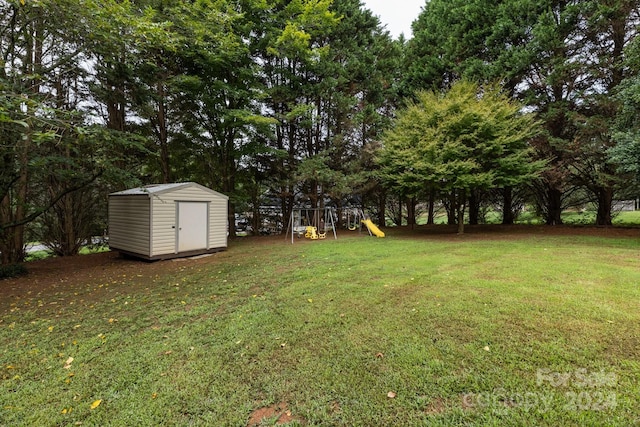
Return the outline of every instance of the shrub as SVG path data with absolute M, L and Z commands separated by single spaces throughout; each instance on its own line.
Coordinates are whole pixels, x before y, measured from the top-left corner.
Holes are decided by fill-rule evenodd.
M 15 277 L 22 275 L 27 274 L 27 269 L 24 264 L 12 264 L 10 265 L 0 265 L 0 279 L 10 278 Z

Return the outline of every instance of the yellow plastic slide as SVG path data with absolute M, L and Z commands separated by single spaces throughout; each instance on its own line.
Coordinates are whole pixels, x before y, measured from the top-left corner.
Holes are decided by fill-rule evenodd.
M 385 233 L 380 230 L 370 219 L 365 219 L 361 221 L 367 226 L 367 227 L 371 233 L 380 238 L 381 238 L 385 237 Z

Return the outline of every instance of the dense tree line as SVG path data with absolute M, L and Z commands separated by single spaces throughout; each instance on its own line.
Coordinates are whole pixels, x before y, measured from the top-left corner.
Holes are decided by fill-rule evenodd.
M 469 193 L 470 213 L 499 197 L 508 224 L 519 200 L 533 200 L 549 225 L 561 222 L 560 212 L 575 203 L 594 202 L 598 208 L 598 224 L 611 224 L 612 200 L 626 190 L 624 183 L 640 169 L 637 142 L 638 47 L 634 42 L 638 21 L 638 3 L 630 0 L 585 1 L 535 0 L 430 0 L 414 23 L 414 38 L 393 40 L 375 16 L 356 0 L 0 0 L 0 250 L 3 264 L 22 261 L 25 240 L 41 240 L 61 255 L 75 254 L 84 240 L 105 228 L 106 194 L 136 184 L 193 180 L 230 195 L 230 225 L 236 211 L 252 211 L 258 229 L 260 205 L 277 205 L 286 218 L 294 205 L 366 205 L 383 223 L 387 217 L 402 223 L 402 204 L 406 204 L 409 223 L 415 219 L 417 202 L 442 200 L 455 223 L 455 202 L 441 189 L 426 185 L 416 189 L 400 188 L 380 173 L 378 157 L 383 132 L 392 126 L 397 111 L 422 90 L 446 91 L 459 80 L 498 85 L 540 121 L 543 131 L 526 141 L 536 159 L 548 164 L 537 180 L 513 180 L 512 185 L 484 186 Z
M 629 47 L 636 36 L 639 23 L 639 2 L 632 0 L 511 0 L 500 1 L 474 0 L 430 0 L 414 26 L 415 37 L 409 42 L 408 55 L 410 73 L 408 86 L 413 89 L 426 87 L 445 89 L 458 79 L 464 78 L 480 82 L 499 82 L 511 96 L 523 102 L 543 122 L 544 132 L 531 141 L 539 159 L 548 160 L 548 167 L 534 185 L 526 190 L 533 199 L 547 224 L 561 224 L 561 212 L 569 207 L 592 202 L 597 208 L 597 225 L 611 225 L 612 203 L 615 197 L 633 197 L 626 182 L 609 151 L 616 143 L 615 133 L 623 101 L 633 96 L 628 81 L 638 74 L 631 64 L 632 53 Z M 510 194 L 504 201 L 513 200 Z
M 285 216 L 295 203 L 342 203 L 348 195 L 367 192 L 376 185 L 360 155 L 363 148 L 373 143 L 387 124 L 397 100 L 396 90 L 402 43 L 393 41 L 377 20 L 358 0 L 297 0 L 293 1 L 211 0 L 184 1 L 174 0 L 1 0 L 0 5 L 0 118 L 2 173 L 0 177 L 0 250 L 3 264 L 22 260 L 25 240 L 40 239 L 61 255 L 73 254 L 88 236 L 103 232 L 106 195 L 113 190 L 141 183 L 193 180 L 230 195 L 230 224 L 237 209 L 256 211 L 264 202 L 280 204 Z

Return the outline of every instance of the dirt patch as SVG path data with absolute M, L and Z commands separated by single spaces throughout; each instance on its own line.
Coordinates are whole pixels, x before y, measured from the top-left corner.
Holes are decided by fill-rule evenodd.
M 291 410 L 289 410 L 286 402 L 281 402 L 281 403 L 259 408 L 253 411 L 250 416 L 247 427 L 259 427 L 263 421 L 271 422 L 275 421 L 275 425 L 284 425 L 295 421 L 304 424 L 302 418 L 293 416 Z
M 472 394 L 469 393 L 467 394 L 460 395 L 460 402 L 461 406 L 464 411 L 471 411 L 476 409 L 476 397 Z
M 116 252 L 105 252 L 96 254 L 57 258 L 52 258 L 26 263 L 28 275 L 0 281 L 0 313 L 4 312 L 19 302 L 23 305 L 31 301 L 55 299 L 64 295 L 81 295 L 85 301 L 100 300 L 103 296 L 101 291 L 107 287 L 122 294 L 134 291 L 139 284 L 147 284 L 167 274 L 178 274 L 181 270 L 215 262 L 228 256 L 224 251 L 211 257 L 199 259 L 188 259 L 183 262 L 166 261 L 148 262 L 122 256 Z
M 428 415 L 438 415 L 444 413 L 447 409 L 445 400 L 441 398 L 436 398 L 429 403 L 425 409 L 425 413 Z

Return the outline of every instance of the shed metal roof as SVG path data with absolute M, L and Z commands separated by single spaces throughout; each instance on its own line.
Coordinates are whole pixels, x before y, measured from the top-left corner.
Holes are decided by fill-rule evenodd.
M 203 186 L 194 182 L 181 182 L 183 183 L 152 184 L 140 187 L 125 190 L 109 194 L 112 196 L 142 195 L 152 196 L 172 191 L 186 187 L 194 186 L 212 194 L 214 194 L 228 199 L 228 196 Z

